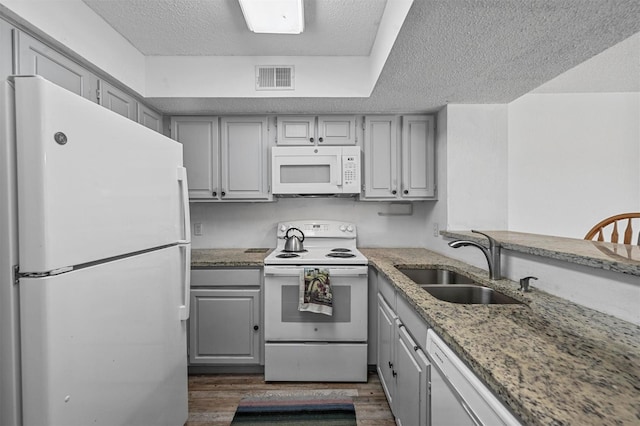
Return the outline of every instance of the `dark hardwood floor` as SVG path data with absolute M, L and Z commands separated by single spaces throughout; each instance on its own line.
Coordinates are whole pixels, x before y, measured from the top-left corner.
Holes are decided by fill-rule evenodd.
M 289 382 L 283 383 L 277 382 L 265 383 L 263 374 L 232 374 L 194 375 L 189 377 L 189 417 L 186 426 L 226 426 L 230 425 L 239 401 L 246 396 L 256 396 L 280 392 L 324 392 L 332 390 L 337 390 L 352 396 L 356 411 L 357 425 L 362 426 L 394 426 L 395 422 L 388 405 L 377 374 L 370 372 L 367 383 L 307 383 Z

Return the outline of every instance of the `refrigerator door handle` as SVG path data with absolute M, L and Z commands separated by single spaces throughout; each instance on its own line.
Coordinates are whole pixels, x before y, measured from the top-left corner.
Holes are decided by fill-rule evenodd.
M 188 193 L 187 172 L 185 167 L 180 166 L 177 170 L 177 178 L 180 186 L 181 194 L 182 211 L 183 227 L 184 239 L 178 241 L 179 244 L 186 244 L 190 243 L 190 219 L 189 202 Z
M 179 318 L 181 321 L 185 321 L 189 319 L 190 313 L 190 274 L 191 254 L 191 250 L 190 245 L 180 245 L 180 250 L 184 252 L 183 277 L 183 302 L 185 303 L 179 306 Z

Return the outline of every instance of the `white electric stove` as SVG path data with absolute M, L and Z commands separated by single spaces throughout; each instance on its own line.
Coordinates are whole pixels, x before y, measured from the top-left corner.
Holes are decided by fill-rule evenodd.
M 346 381 L 367 382 L 367 350 L 368 262 L 365 256 L 356 248 L 357 230 L 353 223 L 325 220 L 302 220 L 278 223 L 276 249 L 264 260 L 265 266 L 264 294 L 265 300 L 265 381 Z M 321 269 L 328 273 L 333 297 L 331 315 L 298 310 L 305 270 Z M 302 252 L 285 252 L 285 237 L 289 228 L 297 228 L 289 235 L 304 235 Z

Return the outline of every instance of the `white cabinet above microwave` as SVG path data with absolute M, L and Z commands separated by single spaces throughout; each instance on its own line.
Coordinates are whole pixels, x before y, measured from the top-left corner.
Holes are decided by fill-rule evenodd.
M 277 145 L 281 146 L 346 145 L 355 145 L 357 140 L 356 133 L 356 117 L 353 115 L 332 115 L 310 116 L 277 116 Z

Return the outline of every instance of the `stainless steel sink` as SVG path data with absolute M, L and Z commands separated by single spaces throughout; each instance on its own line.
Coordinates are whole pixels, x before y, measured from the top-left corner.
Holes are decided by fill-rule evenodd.
M 478 285 L 457 285 L 439 284 L 437 285 L 421 285 L 421 288 L 426 291 L 437 299 L 453 303 L 466 304 L 521 304 L 522 302 L 498 292 L 490 288 Z
M 429 269 L 403 268 L 397 267 L 397 269 L 418 284 L 476 284 L 476 282 L 472 279 L 459 273 L 443 269 Z

